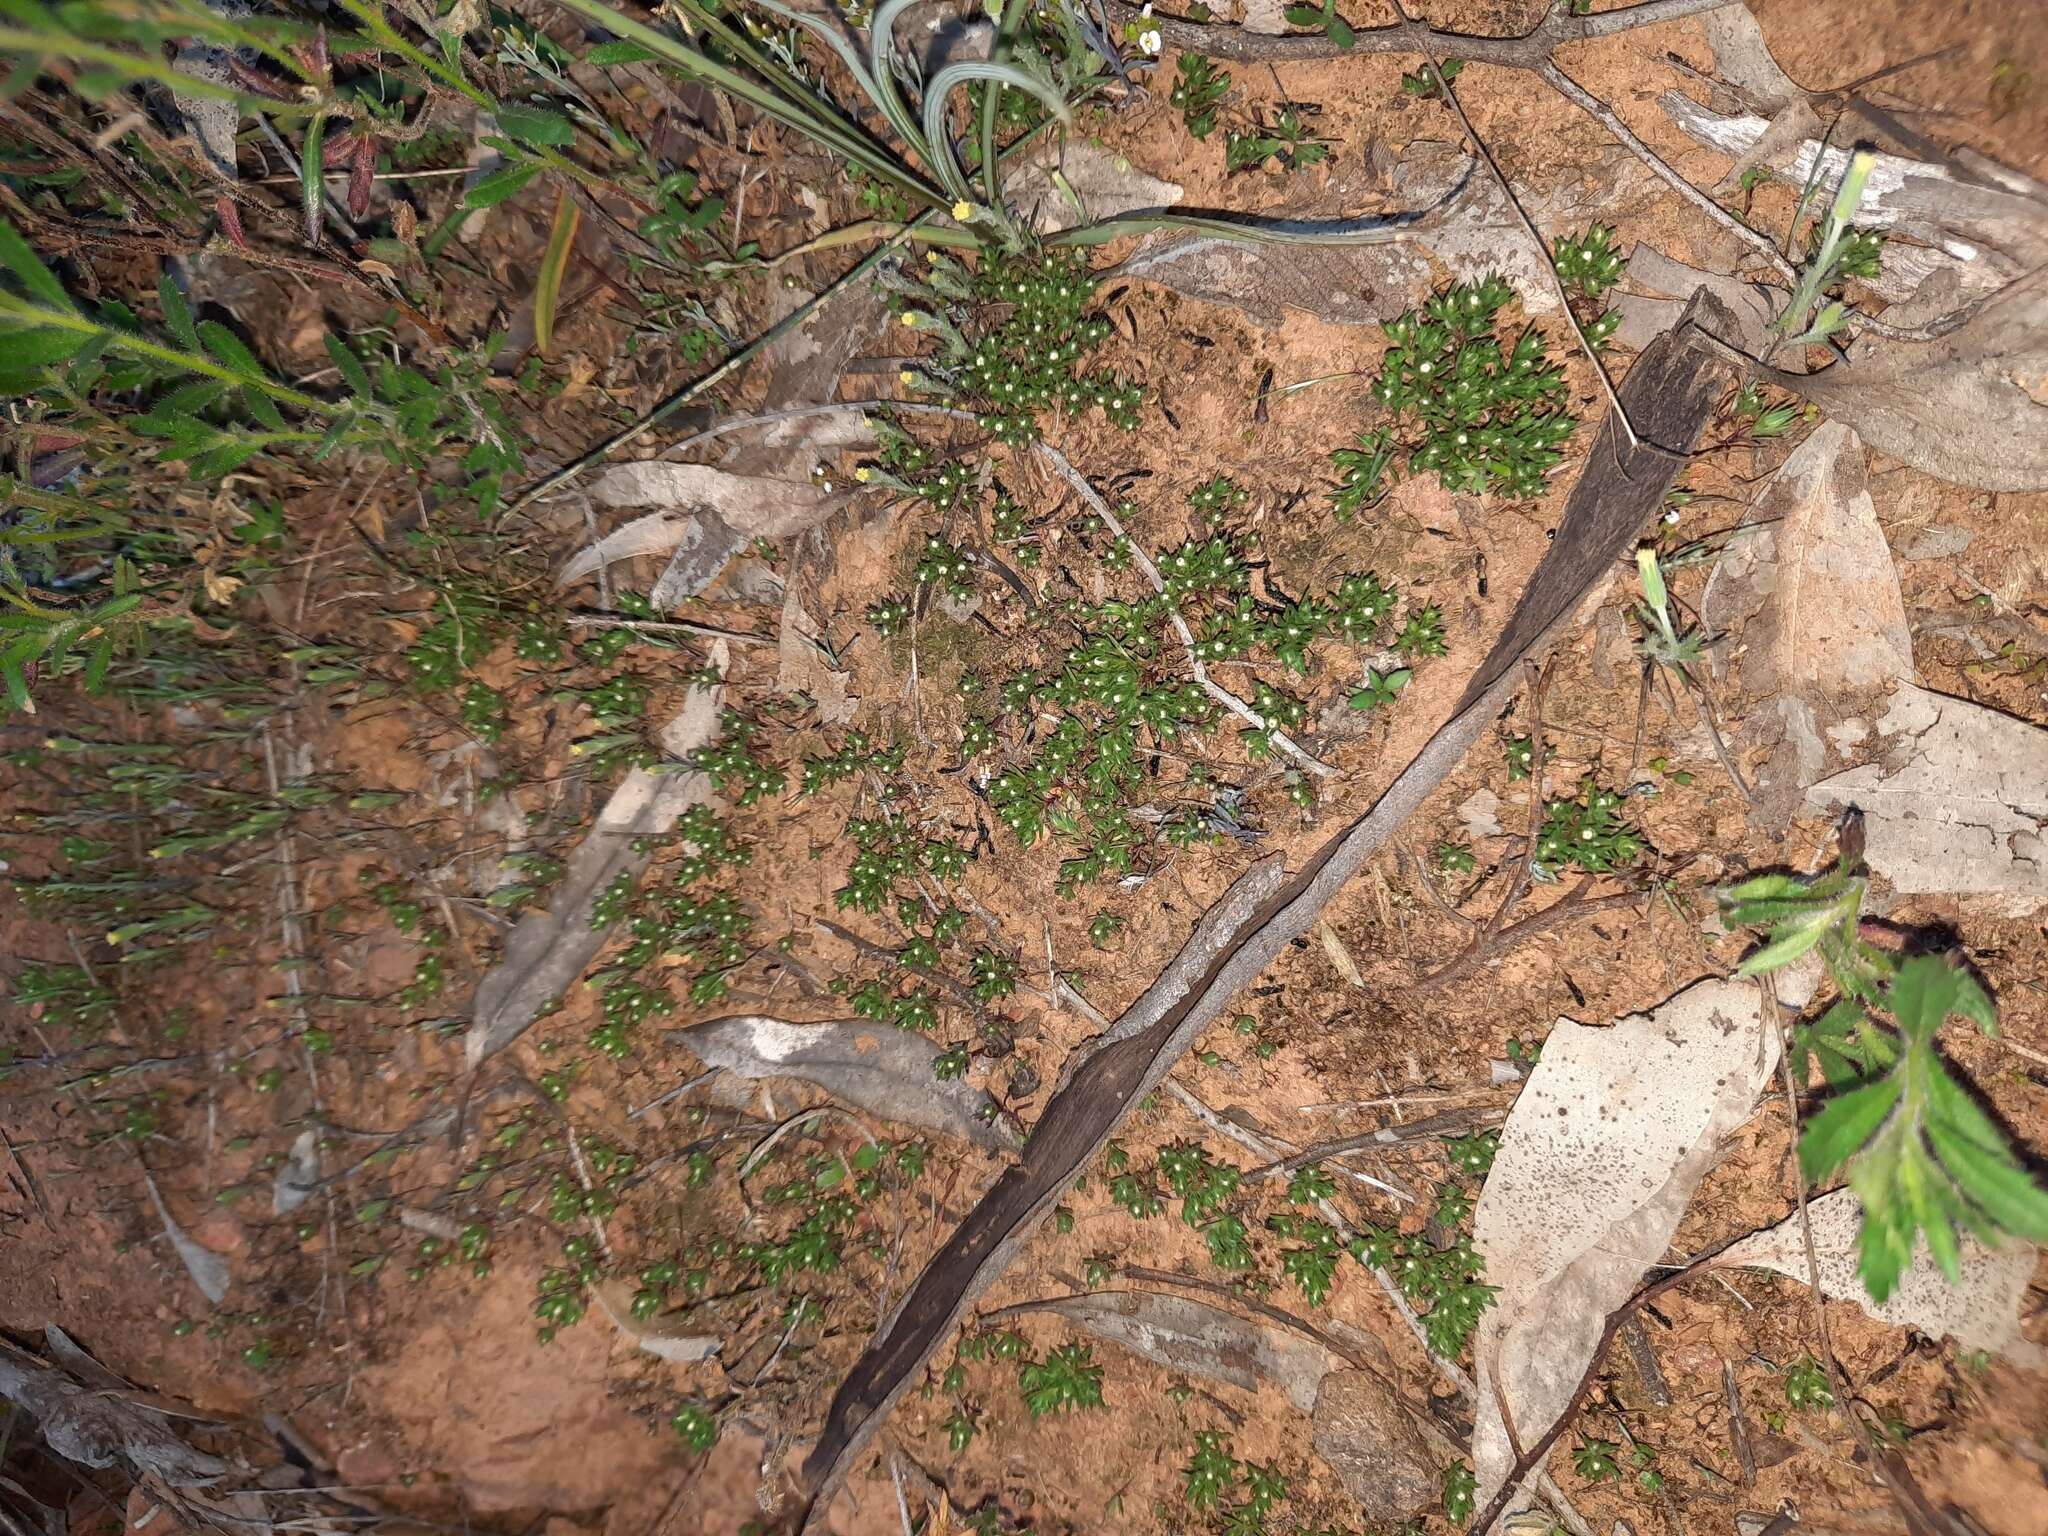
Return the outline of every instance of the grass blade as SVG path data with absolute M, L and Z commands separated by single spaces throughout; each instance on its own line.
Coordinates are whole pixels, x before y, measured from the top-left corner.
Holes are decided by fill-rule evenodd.
M 560 190 L 549 240 L 538 274 L 534 297 L 534 321 L 537 344 L 542 355 L 547 355 L 552 345 L 554 324 L 563 276 L 580 222 L 580 208 L 566 186 Z

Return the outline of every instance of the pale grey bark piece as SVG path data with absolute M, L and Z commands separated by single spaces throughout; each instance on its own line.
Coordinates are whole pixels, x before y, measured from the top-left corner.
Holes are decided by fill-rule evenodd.
M 959 1137 L 991 1151 L 1015 1145 L 986 1094 L 958 1078 L 940 1080 L 933 1069 L 941 1048 L 920 1034 L 865 1020 L 800 1023 L 763 1015 L 735 1015 L 668 1032 L 666 1039 L 696 1054 L 705 1064 L 750 1080 L 783 1077 L 808 1081 L 847 1104 L 877 1117 Z
M 2001 912 L 2018 917 L 2048 907 L 2048 732 L 1987 707 L 1904 683 L 1897 688 L 1875 726 L 1877 759 L 1817 782 L 1807 791 L 1806 805 L 1815 814 L 1832 814 L 1852 804 L 1863 812 L 1869 866 L 1903 895 L 1942 893 L 1979 900 Z

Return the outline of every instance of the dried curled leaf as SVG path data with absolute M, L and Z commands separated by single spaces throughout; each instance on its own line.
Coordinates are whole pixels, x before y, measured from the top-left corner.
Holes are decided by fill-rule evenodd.
M 557 574 L 557 584 L 567 585 L 619 560 L 673 550 L 704 513 L 712 515 L 737 540 L 784 538 L 818 525 L 847 502 L 849 491 L 818 483 L 739 474 L 705 465 L 649 461 L 612 466 L 589 483 L 589 494 L 603 507 L 663 506 L 661 510 L 631 521 L 573 556 Z
M 1012 1145 L 1007 1134 L 995 1119 L 987 1095 L 957 1079 L 940 1080 L 934 1070 L 940 1047 L 920 1035 L 859 1020 L 805 1024 L 762 1015 L 734 1015 L 668 1033 L 667 1038 L 698 1056 L 705 1064 L 751 1080 L 781 1076 L 813 1083 L 841 1101 L 881 1118 L 960 1137 L 992 1151 Z
M 1865 338 L 1848 361 L 1809 375 L 1770 374 L 1772 381 L 1818 405 L 1829 416 L 1850 426 L 1875 449 L 1941 479 L 1982 490 L 2012 492 L 2048 489 L 2048 269 L 2040 269 L 2009 286 L 1955 330 L 1932 342 L 1912 342 Z
M 1808 1202 L 1820 1288 L 1832 1298 L 1857 1302 L 1870 1317 L 1936 1338 L 1954 1338 L 1963 1348 L 1993 1351 L 2028 1369 L 2048 1364 L 2048 1352 L 2022 1336 L 2019 1323 L 2038 1254 L 2033 1245 L 2015 1242 L 1991 1251 L 1967 1233 L 1960 1234 L 1960 1279 L 1951 1285 L 1923 1243 L 1886 1302 L 1873 1302 L 1857 1270 L 1861 1204 L 1853 1190 L 1842 1189 Z M 1715 1258 L 1716 1267 L 1758 1266 L 1812 1284 L 1801 1223 L 1797 1213 L 1786 1221 L 1742 1240 Z

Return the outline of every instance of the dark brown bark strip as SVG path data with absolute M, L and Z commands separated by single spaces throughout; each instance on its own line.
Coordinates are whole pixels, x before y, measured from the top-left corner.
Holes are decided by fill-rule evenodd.
M 1701 294 L 1678 324 L 1641 354 L 1621 389 L 1624 406 L 1645 440 L 1632 446 L 1619 422 L 1609 418 L 1570 497 L 1548 553 L 1459 707 L 1368 811 L 1331 839 L 1289 880 L 1277 855 L 1251 867 L 1197 925 L 1181 952 L 1048 1104 L 1016 1164 L 1004 1172 L 938 1251 L 834 1396 L 820 1438 L 801 1471 L 807 1505 L 797 1516 L 805 1530 L 822 1530 L 830 1501 L 891 1410 L 968 1308 L 1008 1266 L 1035 1228 L 1141 1098 L 1160 1083 L 1205 1026 L 1292 941 L 1447 776 L 1512 695 L 1521 661 L 1541 650 L 1567 625 L 1580 599 L 1612 569 L 1656 511 L 1734 373 L 1720 353 L 1693 344 L 1693 318 L 1712 300 Z

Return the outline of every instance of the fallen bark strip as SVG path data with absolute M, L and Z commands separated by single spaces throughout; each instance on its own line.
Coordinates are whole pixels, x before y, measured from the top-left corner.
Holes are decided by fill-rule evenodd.
M 1733 369 L 1720 353 L 1696 342 L 1697 322 L 1712 330 L 1727 319 L 1710 295 L 1700 294 L 1674 329 L 1652 342 L 1629 372 L 1620 394 L 1642 441 L 1630 443 L 1627 428 L 1610 415 L 1566 506 L 1555 537 L 1501 638 L 1468 686 L 1460 706 L 1367 812 L 1326 842 L 1290 880 L 1278 855 L 1251 866 L 1198 923 L 1180 952 L 1049 1101 L 1017 1164 L 1004 1172 L 947 1240 L 841 1385 L 799 1478 L 805 1503 L 796 1518 L 805 1531 L 822 1531 L 831 1500 L 894 1406 L 965 1312 L 1007 1268 L 1038 1225 L 1139 1100 L 1159 1085 L 1204 1028 L 1296 937 L 1451 771 L 1512 695 L 1520 663 L 1543 648 L 1567 625 L 1583 596 L 1607 576 L 1657 510 L 1720 397 L 1734 384 Z
M 1160 33 L 1164 49 L 1244 62 L 1288 62 L 1387 53 L 1410 53 L 1536 71 L 1558 47 L 1695 16 L 1733 4 L 1737 0 L 1656 0 L 1598 14 L 1572 15 L 1564 5 L 1552 6 L 1535 29 L 1517 36 L 1491 36 L 1439 30 L 1411 20 L 1353 30 L 1350 41 L 1340 44 L 1323 33 L 1273 34 L 1251 32 L 1236 24 L 1194 22 L 1142 11 L 1141 5 L 1122 0 L 1106 0 L 1105 8 L 1113 23 L 1141 19 Z

